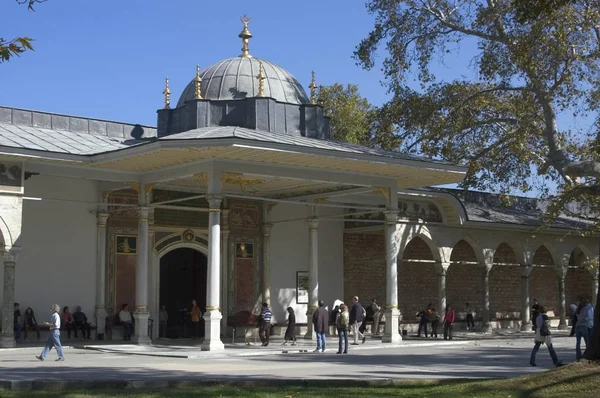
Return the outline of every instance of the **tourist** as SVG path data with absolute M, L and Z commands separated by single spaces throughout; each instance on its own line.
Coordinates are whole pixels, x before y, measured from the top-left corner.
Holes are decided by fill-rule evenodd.
M 349 319 L 350 325 L 352 329 L 354 336 L 354 341 L 351 345 L 358 345 L 358 338 L 362 339 L 362 343 L 365 344 L 366 338 L 360 331 L 360 326 L 366 315 L 366 312 L 363 307 L 359 302 L 359 296 L 354 296 L 352 300 L 353 302 L 353 306 L 350 312 Z
M 197 305 L 196 300 L 192 300 L 192 306 L 191 310 L 189 314 L 191 318 L 192 327 L 194 335 L 193 334 L 193 339 L 195 339 L 199 338 L 200 332 L 200 321 L 201 313 L 200 309 Z
M 588 303 L 590 307 L 591 311 L 591 316 L 592 317 L 588 318 L 588 329 L 590 342 L 593 336 L 594 324 L 594 305 L 588 299 Z
M 438 329 L 440 321 L 440 316 L 438 311 L 434 308 L 432 308 L 431 311 L 431 328 L 432 328 L 430 336 L 437 339 L 438 337 L 437 329 Z
M 350 317 L 347 306 L 344 304 L 340 304 L 340 310 L 336 317 L 336 324 L 338 335 L 338 349 L 337 354 L 348 354 L 348 327 L 350 322 L 349 319 Z M 343 345 L 343 352 L 342 349 L 342 343 Z
M 549 329 L 550 323 L 548 316 L 546 315 L 547 311 L 544 306 L 538 306 L 539 313 L 535 321 L 535 329 L 536 331 L 534 340 L 535 344 L 531 354 L 530 361 L 530 366 L 537 366 L 535 361 L 537 353 L 541 344 L 546 344 L 547 346 L 553 362 L 555 366 L 562 366 L 562 364 L 558 359 L 555 351 L 553 347 Z
M 168 313 L 165 305 L 162 305 L 160 310 L 159 313 L 159 338 L 164 337 L 166 337 L 167 325 L 168 317 Z
M 119 319 L 123 326 L 124 334 L 124 341 L 131 341 L 131 335 L 133 332 L 133 323 L 131 314 L 128 308 L 128 304 L 126 303 L 122 305 L 122 309 L 119 313 Z
M 337 316 L 340 310 L 340 305 L 335 305 L 333 309 L 330 314 L 330 318 L 329 323 L 333 328 L 333 335 L 336 335 L 337 331 L 336 320 L 337 320 Z
M 586 345 L 586 350 L 589 346 L 590 341 L 589 326 L 587 326 L 591 324 L 593 328 L 593 316 L 594 318 L 593 308 L 586 298 L 582 298 L 579 302 L 578 307 L 576 311 L 577 320 L 576 325 L 576 360 L 580 360 L 582 356 L 581 347 L 581 339 L 583 338 Z
M 72 314 L 71 314 L 68 306 L 63 307 L 62 320 L 62 327 L 67 330 L 69 340 L 71 337 L 71 331 L 74 330 L 75 326 L 74 320 Z
M 325 352 L 326 348 L 326 336 L 328 328 L 329 319 L 329 315 L 327 310 L 325 307 L 325 303 L 323 300 L 319 300 L 317 310 L 313 313 L 312 320 L 317 339 L 317 347 L 313 352 Z
M 260 338 L 263 346 L 268 346 L 270 337 L 271 322 L 272 316 L 272 312 L 267 302 L 262 304 L 261 320 L 260 324 L 261 322 L 259 333 Z
M 453 310 L 451 305 L 448 305 L 444 316 L 444 339 L 447 340 L 452 340 L 453 336 L 453 325 L 455 321 L 455 311 Z
M 16 342 L 20 342 L 21 338 L 21 333 L 22 329 L 21 322 L 21 316 L 20 307 L 19 303 L 14 303 L 14 333 L 15 333 L 14 337 Z
M 575 336 L 577 321 L 577 310 L 580 304 L 580 297 L 577 302 L 578 303 L 572 304 L 569 307 L 572 312 L 571 317 L 571 325 L 572 327 L 570 332 L 569 337 L 571 337 Z
M 475 329 L 474 319 L 473 315 L 472 310 L 469 303 L 467 302 L 465 305 L 466 316 L 467 330 L 473 329 L 474 331 Z
M 372 299 L 371 307 L 373 314 L 373 322 L 372 335 L 379 335 L 379 325 L 381 313 L 381 308 L 377 303 L 375 298 Z
M 78 328 L 82 330 L 82 334 L 84 339 L 91 339 L 91 326 L 87 320 L 87 316 L 82 311 L 80 306 L 76 306 L 76 311 L 73 315 L 74 323 L 74 337 L 77 338 L 77 330 Z
M 45 325 L 49 327 L 50 333 L 46 344 L 40 355 L 35 357 L 40 361 L 44 361 L 46 357 L 52 348 L 53 346 L 56 350 L 58 355 L 57 361 L 63 361 L 65 360 L 60 339 L 61 319 L 58 314 L 60 308 L 58 304 L 54 304 L 51 308 L 51 317 L 50 322 L 44 322 L 44 326 Z
M 23 332 L 24 330 L 24 339 L 27 339 L 28 329 L 30 328 L 35 330 L 36 331 L 37 339 L 40 340 L 40 331 L 39 326 L 35 317 L 33 309 L 29 306 L 25 311 L 24 327 Z
M 532 307 L 531 311 L 531 315 L 532 329 L 535 332 L 536 328 L 537 319 L 540 313 L 540 306 L 536 298 L 534 298 Z
M 417 338 L 421 336 L 421 331 L 423 330 L 426 338 L 428 337 L 427 326 L 430 320 L 431 316 L 431 312 L 432 304 L 430 303 L 425 309 L 418 314 L 419 316 L 420 314 L 420 320 L 418 330 L 418 334 Z
M 294 310 L 291 306 L 287 308 L 288 316 L 288 324 L 285 332 L 284 339 L 284 343 L 281 345 L 287 345 L 287 342 L 290 341 L 292 342 L 292 346 L 296 346 L 296 319 Z

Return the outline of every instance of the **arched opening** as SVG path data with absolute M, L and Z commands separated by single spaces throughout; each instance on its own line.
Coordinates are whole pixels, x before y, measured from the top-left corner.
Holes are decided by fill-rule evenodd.
M 191 248 L 184 247 L 175 249 L 163 255 L 160 260 L 159 307 L 165 306 L 168 316 L 166 334 L 167 338 L 187 338 L 192 336 L 193 330 L 189 314 L 191 303 L 194 298 L 203 313 L 206 309 L 207 283 L 207 257 L 202 253 Z M 201 317 L 199 331 L 201 338 L 204 332 L 203 321 Z
M 450 265 L 447 271 L 446 282 L 446 288 L 447 304 L 452 305 L 456 312 L 462 316 L 466 317 L 465 306 L 468 302 L 472 311 L 476 312 L 476 317 L 482 313 L 483 309 L 483 294 L 482 267 L 479 266 L 474 249 L 466 240 L 461 240 L 453 247 L 450 259 Z
M 594 286 L 592 275 L 586 266 L 587 256 L 580 248 L 575 248 L 571 253 L 569 260 L 569 264 L 565 279 L 565 286 L 566 306 L 567 316 L 572 316 L 571 304 L 575 304 L 582 296 L 590 300 L 592 299 Z
M 530 277 L 530 290 L 531 300 L 536 299 L 540 305 L 545 306 L 550 315 L 558 316 L 559 306 L 559 295 L 557 274 L 552 255 L 546 246 L 540 246 L 534 254 L 532 262 L 533 268 Z
M 494 254 L 493 261 L 493 266 L 489 275 L 490 313 L 492 319 L 518 319 L 520 315 L 521 299 L 521 269 L 516 256 L 515 252 L 511 246 L 503 242 L 497 248 Z
M 405 320 L 414 320 L 415 314 L 427 306 L 428 303 L 438 303 L 437 274 L 435 267 L 435 262 L 433 254 L 428 244 L 421 237 L 414 237 L 407 245 L 402 255 L 398 268 L 398 294 L 400 309 L 403 314 Z

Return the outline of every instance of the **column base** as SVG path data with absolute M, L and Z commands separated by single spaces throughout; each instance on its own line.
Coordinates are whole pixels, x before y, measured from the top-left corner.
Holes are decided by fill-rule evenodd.
M 386 318 L 384 329 L 384 334 L 382 337 L 382 343 L 389 343 L 394 344 L 402 342 L 402 337 L 399 331 L 399 324 L 400 312 L 396 307 L 391 309 L 387 309 L 384 313 Z
M 0 348 L 12 348 L 16 347 L 16 341 L 14 340 L 14 336 L 1 336 L 0 339 Z
M 567 326 L 566 320 L 560 320 L 558 327 L 558 330 L 567 330 L 568 328 L 568 324 Z
M 482 325 L 482 332 L 486 334 L 491 334 L 493 329 L 490 323 L 489 323 Z
M 212 310 L 210 311 L 206 311 L 203 317 L 205 324 L 205 337 L 201 345 L 201 351 L 217 351 L 224 350 L 224 345 L 221 339 L 221 324 L 222 316 L 219 310 Z
M 521 325 L 520 330 L 523 331 L 531 331 L 532 329 L 532 323 L 530 322 L 523 322 Z
M 105 340 L 106 319 L 107 315 L 107 314 L 104 308 L 98 308 L 97 307 L 95 316 L 96 318 L 96 332 L 97 340 Z
M 303 338 L 309 340 L 316 340 L 316 334 L 314 331 L 314 326 L 312 320 L 313 315 L 315 311 L 315 309 L 310 309 L 310 307 L 306 314 L 307 318 L 307 331 Z
M 151 340 L 148 334 L 148 320 L 151 314 L 147 311 L 138 311 L 136 310 L 133 315 L 135 322 L 134 329 L 134 333 L 131 341 L 136 344 L 143 345 L 151 345 Z

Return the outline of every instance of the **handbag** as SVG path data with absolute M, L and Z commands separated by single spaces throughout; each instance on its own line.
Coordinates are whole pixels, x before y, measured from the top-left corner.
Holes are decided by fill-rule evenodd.
M 540 329 L 540 335 L 543 336 L 550 336 L 551 334 L 551 333 L 547 325 L 545 324 L 543 324 Z

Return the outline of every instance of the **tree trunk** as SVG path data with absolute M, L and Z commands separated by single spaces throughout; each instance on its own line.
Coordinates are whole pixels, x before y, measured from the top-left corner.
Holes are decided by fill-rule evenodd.
M 598 293 L 595 305 L 594 312 L 594 326 L 591 338 L 590 339 L 590 346 L 586 348 L 583 358 L 589 360 L 600 361 L 600 311 L 598 310 L 600 303 L 600 284 L 599 286 Z

